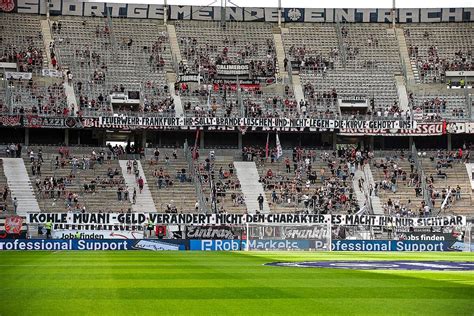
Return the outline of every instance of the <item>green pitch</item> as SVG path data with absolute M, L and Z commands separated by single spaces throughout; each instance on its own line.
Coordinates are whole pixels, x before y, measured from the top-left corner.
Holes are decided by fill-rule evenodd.
M 474 261 L 474 255 L 467 253 L 354 253 L 248 252 L 159 252 L 133 251 L 125 252 L 0 252 L 0 281 L 2 289 L 0 296 L 0 315 L 202 315 L 313 315 L 317 314 L 362 315 L 474 315 L 474 272 L 388 271 L 364 271 L 310 268 L 271 267 L 262 264 L 275 261 L 346 260 L 434 260 Z

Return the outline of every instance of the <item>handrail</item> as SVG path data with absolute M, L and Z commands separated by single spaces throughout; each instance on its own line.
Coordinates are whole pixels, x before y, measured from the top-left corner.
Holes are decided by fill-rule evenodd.
M 414 161 L 417 169 L 420 174 L 421 172 L 421 185 L 423 196 L 425 203 L 429 206 L 432 211 L 433 209 L 433 205 L 428 189 L 428 185 L 427 185 L 425 173 L 422 167 L 422 162 L 418 159 L 418 155 L 422 154 L 417 151 L 415 143 L 413 143 L 411 150 L 412 154 L 412 158 Z
M 209 209 L 204 196 L 200 175 L 196 171 L 193 160 L 192 154 L 189 148 L 188 144 L 186 139 L 183 148 L 184 156 L 188 165 L 195 189 L 196 195 L 198 199 L 199 207 L 199 211 L 205 213 L 209 213 Z

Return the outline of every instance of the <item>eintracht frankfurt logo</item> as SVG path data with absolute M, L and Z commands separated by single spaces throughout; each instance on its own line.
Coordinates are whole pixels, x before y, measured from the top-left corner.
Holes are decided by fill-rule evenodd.
M 288 16 L 291 21 L 298 21 L 301 17 L 301 13 L 299 9 L 293 8 L 294 9 L 290 9 L 288 13 Z
M 14 9 L 15 5 L 13 0 L 0 0 L 0 11 L 9 12 L 10 12 Z

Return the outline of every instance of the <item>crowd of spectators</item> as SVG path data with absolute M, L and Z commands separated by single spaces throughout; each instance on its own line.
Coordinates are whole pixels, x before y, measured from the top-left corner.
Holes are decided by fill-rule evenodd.
M 198 161 L 195 155 L 195 168 L 198 179 L 205 192 L 209 193 L 210 198 L 206 197 L 206 203 L 208 203 L 214 211 L 221 213 L 227 212 L 229 207 L 243 207 L 245 204 L 244 198 L 240 190 L 240 183 L 235 173 L 233 163 L 229 163 L 228 165 L 217 163 L 216 164 L 214 151 L 211 150 L 206 158 L 202 161 Z
M 250 78 L 255 79 L 261 77 L 274 77 L 276 70 L 276 53 L 274 44 L 271 39 L 267 39 L 264 47 L 260 47 L 258 43 L 239 43 L 240 39 L 233 37 L 232 38 L 226 37 L 217 45 L 210 43 L 202 43 L 195 37 L 186 36 L 179 38 L 179 42 L 184 51 L 183 56 L 188 62 L 187 64 L 180 63 L 179 68 L 180 73 L 200 73 L 203 77 L 204 81 L 210 82 L 216 79 L 217 71 L 216 64 L 249 64 L 249 74 Z M 266 53 L 266 58 L 262 59 L 260 55 L 263 49 Z
M 375 168 L 381 170 L 383 174 L 383 179 L 375 183 L 375 186 L 371 194 L 378 196 L 381 191 L 391 192 L 395 196 L 398 191 L 400 186 L 408 187 L 413 189 L 416 197 L 423 197 L 423 191 L 420 172 L 416 167 L 415 162 L 411 156 L 406 157 L 402 150 L 399 156 L 395 156 L 379 160 L 380 161 L 375 160 L 373 164 Z M 389 198 L 383 206 L 384 212 L 389 215 L 396 216 L 414 216 L 416 206 L 409 197 L 406 203 L 401 203 L 400 199 L 396 198 Z M 410 165 L 410 170 L 404 170 L 400 165 L 400 161 L 404 160 L 407 160 Z M 424 205 L 420 205 L 424 209 Z
M 290 56 L 293 63 L 300 69 L 308 69 L 314 72 L 319 72 L 325 74 L 329 68 L 329 70 L 333 70 L 335 66 L 334 64 L 337 59 L 339 55 L 339 49 L 336 47 L 332 48 L 327 56 L 323 56 L 323 54 L 317 50 L 306 47 L 306 45 L 299 46 L 291 45 L 288 51 L 289 56 Z M 285 69 L 288 61 L 286 58 Z
M 414 113 L 422 113 L 422 117 L 414 117 L 418 120 L 440 121 L 445 114 L 450 114 L 450 116 L 457 118 L 465 118 L 465 109 L 461 107 L 454 107 L 448 108 L 449 104 L 447 99 L 442 97 L 426 98 L 420 102 L 416 103 L 412 92 L 409 95 L 409 104 L 413 110 Z
M 424 53 L 420 54 L 420 48 L 416 45 L 409 45 L 408 50 L 409 56 L 416 60 L 416 64 L 422 81 L 429 75 L 433 82 L 445 82 L 445 71 L 470 71 L 474 70 L 474 63 L 472 57 L 472 50 L 463 51 L 461 50 L 453 51 L 452 55 L 448 58 L 441 58 L 437 47 L 434 45 L 429 46 Z M 429 39 L 429 33 L 425 31 L 425 37 Z
M 257 160 L 265 172 L 260 177 L 260 181 L 267 192 L 271 192 L 270 206 L 288 208 L 298 211 L 327 214 L 340 211 L 354 214 L 358 209 L 354 189 L 352 185 L 352 179 L 357 168 L 361 168 L 364 163 L 371 155 L 368 151 L 362 151 L 351 147 L 332 152 L 322 151 L 318 154 L 316 150 L 308 150 L 300 148 L 293 148 L 292 158 L 288 157 L 277 159 L 275 148 L 268 151 L 269 166 L 265 163 L 267 154 L 262 148 L 254 147 L 245 147 L 242 152 L 243 160 Z M 280 171 L 281 161 L 285 165 L 284 169 Z
M 61 116 L 68 116 L 75 111 L 68 106 L 65 91 L 62 83 L 54 83 L 47 86 L 44 86 L 32 80 L 9 80 L 9 88 L 11 95 L 12 108 L 10 113 L 15 114 L 50 115 Z

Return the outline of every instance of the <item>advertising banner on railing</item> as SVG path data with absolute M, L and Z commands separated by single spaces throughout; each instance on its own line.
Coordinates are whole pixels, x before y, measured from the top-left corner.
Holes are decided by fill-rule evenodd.
M 283 213 L 277 214 L 202 214 L 180 213 L 176 214 L 164 213 L 29 213 L 26 221 L 30 224 L 43 224 L 49 222 L 56 224 L 66 224 L 70 226 L 66 229 L 77 229 L 78 225 L 87 231 L 87 225 L 101 225 L 104 227 L 114 227 L 122 224 L 142 226 L 147 224 L 150 219 L 154 224 L 165 225 L 232 225 L 255 224 L 324 224 L 358 226 L 358 225 L 369 226 L 425 227 L 430 226 L 466 226 L 466 216 L 449 216 L 414 218 L 407 218 L 387 216 L 367 215 L 345 215 L 341 214 L 333 215 L 299 214 L 287 214 Z
M 42 73 L 41 71 L 42 76 L 49 77 L 57 78 L 61 78 L 63 77 L 63 73 L 60 71 L 53 69 L 42 69 Z
M 126 239 L 128 240 L 104 239 L 14 239 L 12 240 L 0 240 L 0 251 L 17 250 L 51 250 L 55 251 L 64 250 L 84 250 L 93 251 L 116 250 L 147 250 L 154 251 L 177 250 L 185 250 L 189 249 L 189 242 L 185 240 L 156 240 L 152 239 L 148 240 L 144 239 L 136 240 Z
M 442 123 L 417 123 L 414 129 L 407 129 L 399 128 L 387 129 L 379 128 L 371 129 L 343 128 L 339 130 L 339 135 L 356 136 L 372 135 L 389 136 L 427 136 L 442 135 L 447 133 L 447 125 Z
M 217 251 L 255 250 L 267 250 L 271 251 L 280 250 L 328 250 L 328 242 L 325 240 L 299 240 L 291 239 L 293 240 L 281 239 L 268 239 L 262 240 L 258 239 L 250 240 L 239 240 L 236 239 L 232 240 L 190 240 L 190 250 Z
M 307 118 L 254 118 L 224 117 L 163 117 L 123 115 L 115 116 L 99 116 L 95 117 L 58 115 L 24 114 L 26 115 L 0 115 L 0 127 L 61 128 L 95 128 L 129 130 L 149 129 L 158 130 L 187 130 L 192 129 L 238 131 L 271 131 L 300 132 L 304 131 L 315 132 L 335 132 L 340 135 L 355 136 L 428 136 L 450 134 L 474 133 L 474 128 L 471 123 L 459 122 L 424 123 L 415 121 L 393 120 L 358 120 Z M 252 85 L 248 85 L 250 90 Z
M 24 238 L 26 237 L 27 229 L 26 219 L 23 217 L 15 215 L 9 215 L 4 218 L 0 218 L 0 239 Z
M 249 76 L 249 64 L 217 64 L 216 67 L 217 74 L 216 74 L 218 79 L 231 78 L 236 78 L 237 76 L 240 78 L 245 78 Z
M 144 231 L 119 231 L 97 230 L 68 230 L 52 229 L 52 238 L 57 239 L 76 239 L 78 234 L 80 239 L 144 239 Z
M 421 252 L 426 251 L 430 252 L 435 251 L 460 251 L 465 250 L 466 244 L 462 241 L 427 241 L 411 240 L 407 241 L 393 240 L 336 240 L 332 242 L 332 251 L 417 251 Z
M 28 80 L 32 79 L 32 73 L 20 72 L 5 72 L 5 78 L 8 80 L 13 80 L 11 79 L 18 80 Z
M 271 130 L 283 130 L 292 128 L 302 130 L 307 129 L 316 131 L 319 130 L 331 130 L 348 129 L 356 131 L 369 130 L 414 130 L 418 124 L 414 121 L 392 120 L 347 120 L 325 119 L 299 118 L 294 119 L 286 118 L 242 118 L 220 117 L 154 117 L 132 116 L 101 116 L 93 127 L 128 129 L 142 129 L 147 128 L 151 129 L 167 127 L 213 127 L 235 128 L 247 127 L 255 130 L 265 128 Z

